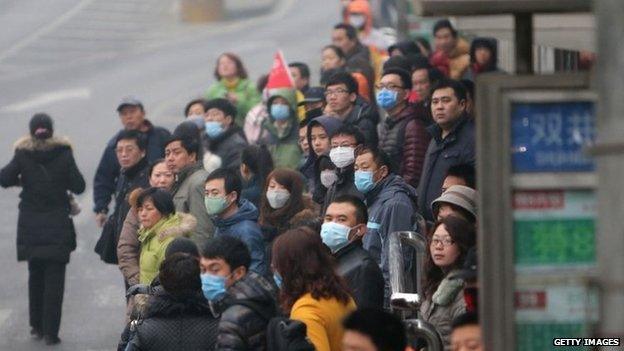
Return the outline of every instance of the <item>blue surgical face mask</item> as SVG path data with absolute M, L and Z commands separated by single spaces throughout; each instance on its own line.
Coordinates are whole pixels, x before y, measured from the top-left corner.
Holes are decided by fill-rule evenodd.
M 373 171 L 356 171 L 354 175 L 354 182 L 356 187 L 360 192 L 364 194 L 368 192 L 373 188 L 375 184 L 373 180 Z
M 385 88 L 377 93 L 376 100 L 378 105 L 382 108 L 386 110 L 393 108 L 397 103 L 398 92 Z
M 195 114 L 197 115 L 190 115 L 187 117 L 187 121 L 193 122 L 197 127 L 199 130 L 203 129 L 205 124 L 203 115 L 199 115 Z
M 273 275 L 273 277 L 274 281 L 277 286 L 277 287 L 281 289 L 283 281 L 280 275 L 276 272 Z
M 280 104 L 272 104 L 270 109 L 270 113 L 274 120 L 285 120 L 289 118 L 290 116 L 290 110 L 289 106 Z
M 225 294 L 226 290 L 225 285 L 226 279 L 227 278 L 207 273 L 205 274 L 201 274 L 200 276 L 202 284 L 202 290 L 205 297 L 209 300 L 214 300 Z
M 322 225 L 320 234 L 324 244 L 329 247 L 332 253 L 335 253 L 339 250 L 348 245 L 349 241 L 348 237 L 350 232 L 352 228 L 335 222 L 327 222 Z
M 223 126 L 220 122 L 212 121 L 207 121 L 209 122 L 205 122 L 205 131 L 209 138 L 215 138 L 222 134 L 224 130 Z

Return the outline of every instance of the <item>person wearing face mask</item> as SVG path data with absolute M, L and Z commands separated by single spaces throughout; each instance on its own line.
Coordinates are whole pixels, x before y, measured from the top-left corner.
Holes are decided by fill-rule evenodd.
M 330 138 L 337 129 L 342 125 L 342 121 L 336 118 L 328 116 L 321 116 L 313 119 L 308 124 L 306 137 L 309 147 L 309 153 L 305 163 L 300 169 L 301 173 L 306 177 L 307 183 L 307 189 L 313 193 L 313 198 L 317 203 L 321 203 L 327 188 L 321 187 L 317 161 L 319 156 L 328 154 L 331 148 L 330 142 Z
M 240 156 L 243 149 L 247 144 L 244 135 L 243 130 L 234 123 L 234 119 L 236 115 L 236 108 L 228 99 L 216 98 L 205 103 L 205 131 L 202 136 L 205 152 L 203 158 L 206 161 L 215 155 L 220 158 L 221 168 L 237 169 L 240 165 Z
M 321 216 L 325 213 L 327 206 L 337 197 L 344 195 L 351 195 L 363 200 L 364 198 L 363 194 L 356 189 L 354 182 L 354 172 L 355 150 L 358 146 L 364 144 L 364 137 L 357 127 L 345 124 L 335 132 L 330 141 L 332 148 L 330 151 L 329 156 L 332 162 L 336 167 L 332 175 L 328 175 L 324 177 L 333 181 L 325 183 L 327 190 L 321 210 Z M 323 173 L 321 173 L 321 180 L 323 180 Z
M 263 235 L 267 249 L 267 252 L 270 256 L 270 248 L 274 238 L 281 234 L 285 231 L 294 227 L 298 223 L 314 218 L 318 217 L 318 209 L 310 197 L 303 195 L 303 176 L 298 172 L 283 168 L 275 170 L 269 174 L 261 202 L 259 222 L 262 228 Z
M 337 273 L 344 278 L 352 292 L 353 297 L 358 308 L 383 308 L 384 288 L 384 281 L 382 273 L 378 265 L 368 252 L 362 248 L 362 239 L 366 232 L 366 225 L 368 221 L 368 215 L 366 205 L 359 198 L 348 195 L 338 197 L 328 206 L 320 232 L 323 243 L 330 248 L 332 255 L 336 258 L 337 268 Z
M 367 225 L 367 233 L 364 238 L 363 247 L 370 252 L 377 263 L 381 266 L 385 282 L 384 297 L 384 303 L 388 302 L 390 298 L 388 256 L 388 242 L 389 234 L 396 231 L 408 231 L 413 229 L 415 223 L 416 197 L 416 191 L 399 176 L 393 172 L 390 160 L 382 150 L 365 147 L 359 147 L 356 151 L 354 182 L 358 190 L 365 195 L 365 201 L 369 211 L 369 219 Z M 406 262 L 411 262 L 411 250 L 405 250 Z M 407 270 L 411 269 L 408 264 Z
M 258 210 L 250 201 L 241 198 L 242 182 L 237 172 L 222 168 L 216 170 L 209 175 L 205 182 L 205 209 L 215 225 L 215 236 L 233 236 L 243 241 L 247 246 L 251 254 L 251 262 L 250 269 L 261 275 L 268 272 L 261 229 L 257 222 L 258 218 Z
M 263 130 L 261 140 L 258 142 L 266 145 L 271 153 L 276 167 L 284 167 L 296 169 L 299 164 L 301 157 L 301 151 L 298 144 L 298 118 L 296 114 L 296 93 L 294 89 L 279 89 L 271 90 L 276 95 L 271 95 L 267 102 L 267 108 L 269 115 L 262 125 Z
M 200 261 L 202 289 L 212 308 L 221 314 L 219 323 L 216 350 L 266 350 L 266 331 L 269 319 L 277 314 L 277 287 L 271 279 L 256 273 L 250 267 L 252 259 L 246 245 L 239 239 L 229 236 L 218 236 L 208 241 L 202 249 Z
M 450 349 L 451 322 L 466 311 L 466 304 L 463 293 L 464 281 L 460 278 L 455 278 L 456 272 L 462 268 L 470 248 L 475 245 L 475 237 L 474 226 L 459 217 L 448 216 L 435 224 L 431 233 L 428 237 L 429 253 L 425 263 L 424 295 L 419 314 L 422 319 L 430 323 L 440 332 L 446 350 Z
M 408 98 L 412 85 L 411 77 L 408 72 L 398 68 L 390 68 L 384 72 L 378 86 L 377 101 L 378 105 L 386 111 L 388 115 L 384 122 L 380 124 L 379 141 L 379 146 L 391 159 L 395 165 L 400 165 L 398 175 L 402 176 L 407 183 L 413 186 L 417 185 L 422 171 L 426 152 L 430 140 L 430 136 L 427 131 L 427 122 L 422 119 L 417 119 L 414 105 L 408 103 Z
M 204 119 L 204 115 L 206 111 L 204 105 L 206 102 L 206 100 L 199 98 L 201 99 L 194 99 L 187 103 L 184 110 L 184 115 L 187 121 L 193 122 L 199 130 L 203 130 L 205 122 Z

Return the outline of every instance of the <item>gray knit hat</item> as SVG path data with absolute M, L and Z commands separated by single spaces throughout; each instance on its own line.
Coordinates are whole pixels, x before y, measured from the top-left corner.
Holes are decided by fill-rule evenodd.
M 442 195 L 432 202 L 431 207 L 433 213 L 437 214 L 439 208 L 442 203 L 448 203 L 459 207 L 465 210 L 476 218 L 477 218 L 476 198 L 477 194 L 475 190 L 469 187 L 461 185 L 453 185 L 446 190 Z

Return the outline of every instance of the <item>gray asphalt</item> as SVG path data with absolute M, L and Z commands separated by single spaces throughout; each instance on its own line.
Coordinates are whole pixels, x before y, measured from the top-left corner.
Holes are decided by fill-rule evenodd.
M 92 250 L 100 232 L 93 223 L 91 187 L 94 172 L 106 141 L 121 127 L 114 109 L 119 99 L 126 94 L 136 95 L 144 101 L 149 118 L 156 124 L 172 128 L 182 120 L 182 109 L 187 101 L 202 94 L 213 80 L 212 74 L 215 60 L 220 52 L 233 51 L 243 57 L 252 79 L 269 70 L 274 52 L 280 47 L 288 61 L 302 60 L 309 63 L 317 77 L 321 47 L 329 42 L 331 26 L 340 19 L 337 0 L 281 0 L 269 14 L 245 16 L 219 24 L 191 26 L 178 23 L 170 14 L 175 10 L 170 0 L 54 0 L 0 0 L 0 98 L 0 164 L 5 165 L 12 156 L 12 143 L 26 132 L 28 120 L 33 113 L 43 111 L 50 113 L 56 120 L 56 133 L 72 139 L 78 164 L 88 183 L 88 192 L 78 198 L 84 210 L 75 220 L 78 234 L 78 249 L 73 254 L 67 272 L 65 298 L 60 336 L 63 341 L 55 350 L 111 350 L 115 348 L 124 317 L 123 281 L 117 267 L 103 264 Z M 41 342 L 31 340 L 29 334 L 27 296 L 27 265 L 16 261 L 15 234 L 19 189 L 0 190 L 0 350 L 38 350 L 46 348 Z M 241 9 L 246 2 L 237 0 Z

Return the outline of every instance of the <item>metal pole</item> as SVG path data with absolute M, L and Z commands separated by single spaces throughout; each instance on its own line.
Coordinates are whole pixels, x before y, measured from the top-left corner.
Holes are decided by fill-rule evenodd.
M 533 74 L 533 14 L 529 13 L 519 13 L 514 14 L 515 48 L 516 74 Z
M 603 148 L 602 152 L 596 152 L 598 168 L 598 234 L 596 238 L 599 270 L 598 282 L 600 290 L 601 313 L 597 334 L 602 337 L 624 337 L 624 230 L 622 224 L 624 212 L 624 190 L 620 177 L 624 172 L 624 152 L 620 149 Z M 624 1 L 617 0 L 594 1 L 597 30 L 598 61 L 595 87 L 599 94 L 597 149 L 602 145 L 621 144 L 624 137 L 624 100 L 621 95 L 624 90 L 624 65 L 621 60 L 624 55 L 624 43 L 616 38 L 624 38 L 624 23 L 620 15 L 624 12 Z

